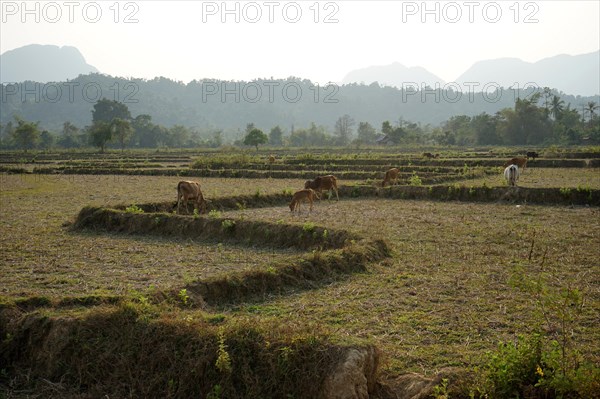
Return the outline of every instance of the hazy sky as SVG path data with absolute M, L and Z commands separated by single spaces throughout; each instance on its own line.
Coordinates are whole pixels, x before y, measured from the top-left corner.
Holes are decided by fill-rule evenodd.
M 17 1 L 1 1 L 0 52 L 35 43 L 76 46 L 90 64 L 109 75 L 143 78 L 162 76 L 187 82 L 194 79 L 211 78 L 241 80 L 295 76 L 321 83 L 341 81 L 349 70 L 375 65 L 384 65 L 399 62 L 407 66 L 421 66 L 447 81 L 452 81 L 478 60 L 506 57 L 515 57 L 531 62 L 559 54 L 573 55 L 597 51 L 600 47 L 600 1 L 511 1 L 254 1 L 54 1 Z

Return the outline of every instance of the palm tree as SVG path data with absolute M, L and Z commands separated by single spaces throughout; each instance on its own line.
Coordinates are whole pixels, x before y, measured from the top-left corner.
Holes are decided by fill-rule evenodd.
M 590 113 L 590 118 L 593 118 L 594 114 L 594 111 L 600 107 L 600 106 L 595 103 L 594 101 L 591 101 L 587 103 L 587 107 L 586 111 Z
M 561 98 L 556 95 L 555 94 L 552 98 L 551 107 L 551 113 L 555 120 L 561 119 L 560 118 L 560 117 L 564 109 L 564 101 L 560 99 Z

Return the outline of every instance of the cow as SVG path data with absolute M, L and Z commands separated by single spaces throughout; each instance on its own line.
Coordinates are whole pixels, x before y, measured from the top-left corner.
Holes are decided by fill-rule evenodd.
M 312 180 L 306 180 L 304 187 L 306 189 L 311 189 L 318 193 L 317 198 L 321 201 L 322 191 L 324 190 L 328 191 L 335 190 L 337 200 L 339 201 L 338 189 L 337 184 L 337 180 L 335 176 L 331 175 L 327 175 L 325 176 L 320 176 Z
M 316 195 L 315 191 L 309 188 L 310 189 L 305 189 L 297 191 L 293 196 L 292 200 L 289 205 L 291 212 L 297 211 L 300 212 L 300 203 L 304 201 L 308 201 L 310 205 L 309 212 L 312 212 L 314 199 Z
M 506 163 L 502 166 L 507 167 L 511 165 L 516 165 L 518 166 L 520 170 L 524 171 L 526 167 L 527 162 L 527 158 L 521 157 L 516 157 L 507 161 Z
M 276 159 L 274 155 L 270 155 L 268 159 L 268 163 L 271 165 L 275 163 Z
M 429 152 L 426 152 L 422 154 L 423 157 L 431 159 L 436 157 L 435 155 Z
M 512 164 L 505 168 L 504 172 L 504 176 L 509 186 L 516 186 L 519 176 L 519 168 L 516 164 Z
M 535 158 L 539 157 L 539 154 L 536 152 L 532 151 L 528 151 L 526 154 L 527 159 L 532 158 L 534 161 L 535 159 Z
M 192 181 L 180 181 L 177 186 L 177 213 L 180 214 L 181 213 L 180 208 L 182 201 L 187 214 L 187 206 L 188 200 L 194 200 L 194 208 L 198 210 L 199 213 L 204 213 L 206 209 L 206 202 L 201 191 L 199 183 Z
M 392 181 L 395 185 L 397 182 L 400 170 L 397 168 L 390 168 L 386 173 L 384 179 L 382 183 L 382 187 L 385 187 L 386 183 L 392 183 Z

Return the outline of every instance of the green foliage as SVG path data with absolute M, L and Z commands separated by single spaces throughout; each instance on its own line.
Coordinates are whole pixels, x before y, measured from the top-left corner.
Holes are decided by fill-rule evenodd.
M 316 227 L 314 223 L 311 222 L 307 222 L 303 224 L 303 231 L 307 233 L 312 233 L 315 231 L 315 227 Z
M 35 147 L 39 139 L 40 133 L 38 127 L 39 123 L 27 122 L 20 118 L 14 117 L 17 122 L 17 126 L 13 132 L 13 139 L 18 147 L 26 151 Z
M 90 137 L 90 143 L 96 147 L 100 148 L 101 152 L 105 151 L 106 144 L 112 139 L 112 129 L 110 123 L 103 121 L 95 121 L 89 131 Z
M 251 146 L 255 146 L 257 151 L 258 151 L 258 147 L 260 144 L 264 144 L 268 142 L 268 138 L 266 134 L 264 133 L 259 129 L 253 129 L 244 137 L 243 144 Z
M 224 231 L 228 233 L 233 233 L 236 224 L 234 220 L 228 219 L 224 219 L 221 224 Z
M 420 177 L 415 173 L 417 172 L 413 172 L 412 176 L 409 179 L 409 185 L 414 186 L 420 186 L 422 185 L 422 181 Z
M 229 354 L 227 351 L 227 346 L 225 343 L 224 329 L 220 328 L 218 337 L 219 341 L 218 354 L 215 366 L 220 372 L 224 374 L 230 374 L 232 370 L 231 359 Z
M 540 335 L 536 333 L 529 336 L 519 335 L 516 342 L 503 342 L 499 343 L 496 352 L 488 353 L 488 361 L 484 368 L 485 378 L 485 382 L 483 386 L 479 388 L 482 397 L 488 396 L 494 398 L 508 398 L 519 397 L 524 388 L 535 386 L 541 376 L 539 371 L 542 357 L 541 356 L 542 347 Z
M 92 119 L 93 123 L 99 122 L 112 123 L 114 119 L 130 120 L 131 116 L 130 112 L 127 106 L 123 103 L 117 101 L 101 98 L 94 106 L 92 112 Z
M 125 212 L 130 213 L 139 214 L 144 213 L 143 209 L 134 204 L 131 205 L 125 209 Z M 156 220 L 155 221 L 156 223 Z
M 509 283 L 514 287 L 530 295 L 537 311 L 538 325 L 546 325 L 527 335 L 519 335 L 517 343 L 501 343 L 496 353 L 492 354 L 486 367 L 487 371 L 483 393 L 495 397 L 518 397 L 524 394 L 525 390 L 533 387 L 545 394 L 553 393 L 558 397 L 568 397 L 577 392 L 587 392 L 593 389 L 591 383 L 581 376 L 599 375 L 600 371 L 598 367 L 586 363 L 574 346 L 575 331 L 578 325 L 584 302 L 584 296 L 581 290 L 559 279 L 552 273 L 546 272 L 544 268 L 546 253 L 541 258 L 539 268 L 532 264 L 526 266 L 519 262 L 513 268 Z M 535 239 L 534 231 L 528 259 L 532 261 Z
M 178 296 L 181 301 L 183 304 L 183 305 L 187 306 L 189 302 L 189 296 L 186 289 L 182 289 L 178 292 Z
M 571 189 L 567 187 L 561 187 L 559 190 L 561 195 L 567 198 L 569 198 L 571 194 Z
M 209 210 L 208 216 L 209 218 L 216 219 L 221 217 L 222 216 L 221 212 L 214 209 L 210 211 Z
M 433 387 L 433 392 L 431 398 L 434 399 L 449 399 L 448 389 L 448 385 L 449 381 L 447 378 L 443 378 L 440 384 Z

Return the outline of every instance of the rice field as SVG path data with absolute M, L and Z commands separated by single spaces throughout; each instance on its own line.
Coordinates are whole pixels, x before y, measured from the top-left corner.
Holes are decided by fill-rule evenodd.
M 384 380 L 411 371 L 431 376 L 448 367 L 467 369 L 480 365 L 500 341 L 511 342 L 520 334 L 530 334 L 540 319 L 534 298 L 511 283 L 519 272 L 533 278 L 544 278 L 552 289 L 575 287 L 585 296 L 584 304 L 571 333 L 573 341 L 585 360 L 600 366 L 600 256 L 600 211 L 597 207 L 437 201 L 342 197 L 340 201 L 317 200 L 311 213 L 305 204 L 299 214 L 291 213 L 286 203 L 263 208 L 243 208 L 221 212 L 221 216 L 235 220 L 254 220 L 349 231 L 370 239 L 383 239 L 391 249 L 391 257 L 369 264 L 365 272 L 348 275 L 312 289 L 269 295 L 268 299 L 182 311 L 171 317 L 187 320 L 213 313 L 227 322 L 242 322 L 258 325 L 310 326 L 326 333 L 331 342 L 373 344 L 385 355 L 380 374 Z M 181 237 L 165 237 L 71 230 L 70 226 L 83 206 L 113 206 L 175 201 L 178 176 L 0 174 L 0 296 L 5 300 L 35 296 L 59 298 L 98 294 L 123 296 L 183 286 L 190 282 L 260 269 L 271 263 L 290 263 L 304 255 L 303 251 L 214 240 L 202 241 Z M 191 178 L 201 182 L 204 195 L 209 200 L 238 195 L 290 194 L 304 185 L 304 179 Z M 600 171 L 596 168 L 530 168 L 520 177 L 520 187 L 560 187 L 600 189 Z M 457 185 L 498 187 L 505 185 L 500 172 L 453 183 Z M 341 180 L 337 183 L 378 185 L 376 180 Z M 560 328 L 552 317 L 543 327 L 552 335 Z

